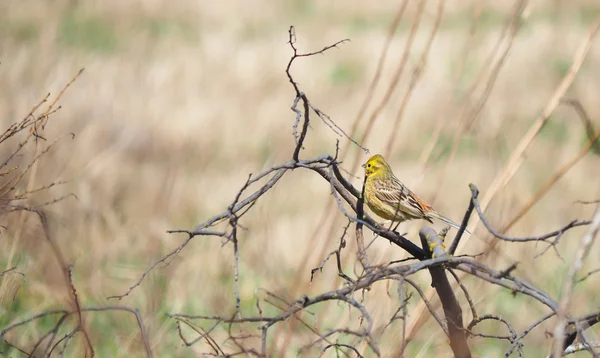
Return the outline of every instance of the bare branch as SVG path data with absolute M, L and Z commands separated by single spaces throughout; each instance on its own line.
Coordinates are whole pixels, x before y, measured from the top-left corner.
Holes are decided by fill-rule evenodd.
M 338 272 L 338 275 L 343 278 L 346 282 L 350 284 L 354 284 L 354 280 L 344 273 L 342 269 L 341 258 L 341 250 L 346 247 L 345 235 L 347 235 L 347 231 L 351 224 L 350 220 L 345 227 L 341 237 L 340 238 L 340 243 L 337 249 L 329 253 L 319 266 L 311 270 L 311 274 L 310 281 L 312 283 L 314 275 L 317 271 L 322 272 L 324 266 L 331 256 L 335 254 Z
M 82 313 L 87 312 L 118 311 L 125 311 L 133 314 L 135 317 L 140 330 L 141 338 L 145 348 L 147 357 L 152 357 L 149 341 L 143 323 L 140 313 L 137 309 L 124 306 L 116 306 L 96 306 L 80 307 L 79 311 Z M 49 310 L 32 316 L 23 320 L 12 323 L 2 330 L 0 332 L 0 341 L 3 341 L 6 334 L 14 329 L 44 317 L 55 315 L 62 315 L 66 317 L 74 314 L 78 314 L 78 310 L 66 310 L 60 309 L 58 310 Z M 80 330 L 81 326 L 77 326 L 78 330 Z M 74 332 L 71 336 L 75 334 Z
M 463 292 L 471 310 L 472 315 L 472 319 L 474 319 L 478 317 L 477 313 L 475 309 L 474 303 L 469 293 L 457 274 L 450 268 L 448 268 L 448 271 L 454 278 Z
M 336 343 L 334 344 L 330 344 L 323 348 L 319 357 L 323 356 L 323 355 L 328 349 L 332 348 L 336 348 L 336 352 L 339 348 L 346 348 L 352 350 L 356 354 L 357 358 L 363 358 L 363 357 L 357 349 L 352 346 L 347 344 Z
M 587 201 L 581 200 L 577 200 L 576 203 L 585 204 L 585 205 L 590 204 L 596 204 L 600 203 L 600 199 L 596 200 Z
M 364 270 L 368 269 L 370 265 L 369 264 L 365 246 L 364 243 L 363 224 L 357 220 L 355 233 L 356 237 L 358 253 L 358 257 L 361 264 Z M 364 209 L 364 196 L 366 180 L 366 176 L 365 176 L 360 196 L 357 202 L 357 210 L 356 210 L 358 218 L 365 218 Z
M 593 347 L 600 348 L 600 342 L 594 342 L 590 344 L 589 344 L 578 343 L 571 345 L 566 348 L 562 354 L 562 356 L 564 356 L 583 351 L 588 350 L 591 348 L 593 349 Z
M 292 64 L 296 58 L 303 57 L 308 57 L 323 53 L 329 49 L 336 48 L 340 45 L 351 40 L 347 39 L 341 40 L 331 45 L 327 46 L 320 50 L 315 52 L 308 53 L 302 54 L 298 54 L 297 48 L 295 47 L 296 37 L 295 30 L 294 26 L 290 26 L 289 31 L 288 29 L 289 39 L 288 43 L 293 51 L 293 55 L 290 59 L 286 68 L 286 73 L 290 82 L 294 88 L 296 92 L 296 96 L 299 97 L 301 96 L 301 92 L 298 88 L 297 84 L 293 79 L 291 75 L 290 70 Z
M 517 337 L 513 340 L 512 345 L 508 352 L 505 354 L 505 358 L 507 358 L 512 354 L 515 349 L 519 350 L 522 345 L 520 342 L 528 333 L 539 325 L 555 315 L 555 311 L 550 313 L 542 317 L 533 323 L 529 326 Z
M 291 74 L 291 66 L 296 59 L 302 57 L 308 57 L 321 54 L 333 48 L 337 48 L 340 45 L 350 41 L 349 39 L 343 39 L 331 45 L 326 46 L 321 50 L 314 52 L 299 54 L 295 45 L 296 37 L 294 26 L 290 26 L 288 31 L 289 37 L 288 43 L 293 50 L 293 54 L 288 63 L 285 72 L 296 93 L 296 97 L 291 108 L 296 114 L 296 120 L 293 129 L 293 133 L 296 140 L 296 145 L 292 157 L 294 161 L 299 162 L 299 153 L 302 147 L 308 128 L 310 120 L 309 117 L 309 109 L 312 109 L 333 132 L 339 136 L 345 137 L 365 152 L 368 153 L 368 150 L 362 146 L 341 128 L 325 113 L 311 104 L 306 95 L 300 91 L 297 82 L 295 82 Z M 304 110 L 304 121 L 300 135 L 297 134 L 297 128 L 299 124 L 301 113 L 296 107 L 300 98 L 302 99 Z
M 501 234 L 492 228 L 491 225 L 485 216 L 477 198 L 478 190 L 473 184 L 469 184 L 472 194 L 472 201 L 477 212 L 482 222 L 486 228 L 491 234 L 500 239 L 505 241 L 514 242 L 548 241 L 547 240 L 558 236 L 572 228 L 576 227 L 589 225 L 591 221 L 582 221 L 574 220 L 560 229 L 544 235 L 524 237 L 512 237 Z
M 455 357 L 460 358 L 464 357 L 468 358 L 472 356 L 467 342 L 462 317 L 462 310 L 457 300 L 446 276 L 444 268 L 437 266 L 432 266 L 428 268 L 432 279 L 432 285 L 436 290 L 442 304 L 447 323 L 451 347 Z M 448 256 L 442 249 L 443 243 L 443 239 L 430 228 L 422 228 L 419 233 L 424 250 L 428 249 L 433 258 Z
M 17 267 L 15 266 L 0 272 L 0 277 L 6 274 L 8 274 L 10 273 L 22 275 L 24 278 L 25 276 L 22 272 L 16 271 L 15 271 Z
M 86 329 L 85 329 L 83 320 L 81 312 L 81 308 L 78 297 L 76 289 L 73 283 L 72 276 L 72 265 L 67 266 L 68 276 L 68 281 L 76 308 L 78 322 L 78 326 L 79 330 L 83 333 L 85 340 L 87 348 L 86 348 L 89 352 L 92 357 L 95 355 L 89 336 Z M 87 350 L 86 355 L 87 357 Z
M 188 238 L 179 246 L 177 248 L 153 263 L 147 270 L 143 272 L 139 279 L 131 286 L 129 288 L 124 294 L 111 296 L 107 297 L 107 299 L 116 299 L 121 300 L 125 297 L 129 295 L 136 287 L 140 286 L 142 282 L 149 272 L 153 270 L 157 266 L 162 263 L 166 263 L 172 257 L 176 256 L 195 236 L 213 236 L 226 237 L 227 233 L 223 232 L 219 232 L 207 230 L 197 231 L 192 232 L 181 230 L 174 230 L 169 233 L 175 233 L 184 232 L 188 234 Z
M 484 338 L 500 339 L 507 340 L 513 343 L 517 338 L 516 332 L 514 328 L 508 321 L 503 318 L 499 316 L 487 314 L 482 316 L 474 318 L 469 324 L 467 328 L 468 334 L 472 336 L 478 336 Z M 508 328 L 510 335 L 506 336 L 494 335 L 485 334 L 472 332 L 472 329 L 478 324 L 486 320 L 495 320 L 501 322 Z M 520 350 L 520 348 L 517 344 L 517 349 Z
M 600 153 L 600 142 L 597 142 L 597 139 L 595 135 L 596 131 L 592 121 L 587 113 L 587 112 L 579 100 L 574 98 L 564 98 L 561 100 L 561 104 L 565 104 L 573 107 L 579 117 L 582 121 L 587 134 L 589 139 L 592 143 L 593 148 L 596 153 Z
M 439 317 L 435 310 L 427 298 L 425 294 L 417 284 L 412 280 L 404 277 L 404 281 L 410 284 L 417 292 L 422 299 L 425 305 L 429 311 L 432 316 L 437 322 L 446 336 L 449 337 L 448 329 L 443 319 Z
M 299 152 L 303 147 L 303 143 L 306 136 L 310 120 L 309 117 L 309 109 L 308 100 L 305 94 L 300 92 L 298 96 L 302 99 L 304 107 L 304 120 L 301 133 L 298 138 L 297 143 L 292 156 L 294 161 L 299 162 Z
M 461 239 L 465 231 L 473 211 L 474 207 L 474 201 L 473 197 L 476 198 L 479 192 L 476 188 L 472 187 L 476 190 L 472 192 L 472 197 L 464 216 L 459 229 L 452 243 L 449 248 L 448 252 L 451 256 L 455 254 Z
M 577 280 L 576 283 L 580 283 L 584 281 L 590 277 L 592 275 L 598 272 L 600 272 L 600 268 L 598 268 L 593 270 L 592 270 L 588 272 L 585 276 Z
M 594 242 L 596 236 L 600 228 L 600 205 L 596 207 L 590 227 L 586 233 L 582 238 L 575 256 L 570 264 L 568 273 L 563 285 L 560 302 L 557 314 L 558 319 L 553 332 L 554 336 L 553 353 L 555 357 L 560 357 L 565 348 L 564 344 L 565 330 L 565 325 L 568 318 L 572 291 L 575 284 L 575 277 L 583 265 L 583 262 L 589 253 Z

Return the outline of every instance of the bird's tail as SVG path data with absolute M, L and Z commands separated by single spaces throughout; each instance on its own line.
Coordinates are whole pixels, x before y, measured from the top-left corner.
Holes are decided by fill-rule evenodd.
M 441 221 L 453 227 L 458 230 L 459 228 L 460 230 L 460 225 L 456 223 L 444 216 L 432 210 L 428 214 L 430 217 Z M 472 233 L 465 228 L 465 232 L 469 234 L 471 234 Z

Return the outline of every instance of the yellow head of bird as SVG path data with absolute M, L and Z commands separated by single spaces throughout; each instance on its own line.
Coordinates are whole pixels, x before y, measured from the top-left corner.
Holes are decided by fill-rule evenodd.
M 373 175 L 377 176 L 378 175 L 391 173 L 391 170 L 388 164 L 385 160 L 382 155 L 377 154 L 368 159 L 368 161 L 361 166 L 365 169 L 365 175 L 368 177 Z

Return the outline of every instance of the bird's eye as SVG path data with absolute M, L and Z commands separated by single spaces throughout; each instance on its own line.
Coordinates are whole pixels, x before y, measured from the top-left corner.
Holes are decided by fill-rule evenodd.
M 369 164 L 367 164 L 367 167 L 371 167 L 372 166 L 369 162 Z

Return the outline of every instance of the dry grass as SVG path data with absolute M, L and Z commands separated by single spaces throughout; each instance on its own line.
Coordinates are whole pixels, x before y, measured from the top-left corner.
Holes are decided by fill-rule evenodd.
M 300 0 L 277 3 L 220 1 L 138 2 L 105 1 L 5 2 L 0 5 L 0 115 L 4 127 L 20 119 L 49 91 L 55 94 L 83 66 L 87 70 L 61 98 L 62 109 L 53 115 L 45 133 L 49 141 L 71 131 L 76 139 L 60 141 L 28 177 L 24 187 L 36 188 L 61 179 L 69 182 L 29 199 L 32 205 L 73 192 L 78 197 L 52 205 L 49 215 L 52 234 L 68 261 L 73 264 L 74 282 L 82 305 L 106 304 L 108 296 L 123 293 L 153 261 L 181 243 L 182 237 L 164 234 L 168 229 L 188 228 L 225 209 L 249 173 L 256 173 L 292 156 L 294 113 L 289 110 L 294 94 L 283 72 L 291 51 L 286 44 L 288 25 L 296 25 L 299 49 L 311 51 L 347 37 L 353 41 L 323 55 L 299 61 L 292 71 L 311 100 L 348 132 L 364 98 L 398 2 L 315 2 Z M 437 36 L 432 44 L 426 68 L 405 109 L 390 158 L 397 175 L 444 214 L 458 221 L 469 200 L 468 183 L 475 183 L 484 194 L 569 67 L 574 51 L 600 11 L 596 1 L 533 2 L 485 107 L 467 130 L 449 167 L 444 168 L 462 121 L 460 109 L 466 93 L 496 42 L 513 6 L 510 2 L 449 1 Z M 296 170 L 260 201 L 242 223 L 251 229 L 241 234 L 241 292 L 243 309 L 253 310 L 255 287 L 268 288 L 289 298 L 333 288 L 340 283 L 331 265 L 309 285 L 310 268 L 318 266 L 327 251 L 336 249 L 345 219 L 336 211 L 326 225 L 316 228 L 330 200 L 328 185 L 311 173 Z M 156 356 L 193 356 L 206 348 L 201 344 L 183 348 L 167 312 L 228 313 L 234 308 L 232 252 L 217 239 L 196 237 L 171 265 L 155 270 L 123 303 L 141 309 Z M 0 242 L 0 271 L 15 266 L 26 276 L 8 275 L 0 277 L 0 327 L 20 317 L 69 304 L 59 267 L 43 239 L 36 218 L 26 213 L 3 215 Z M 570 107 L 559 106 L 527 152 L 522 168 L 490 204 L 488 214 L 498 228 L 512 217 L 547 179 L 580 151 L 586 140 L 585 129 Z M 589 218 L 594 207 L 573 202 L 600 198 L 600 153 L 591 151 L 561 179 L 510 231 L 515 235 L 547 232 L 575 218 Z M 544 248 L 529 244 L 501 246 L 505 254 L 496 263 L 499 268 L 515 260 L 523 262 L 516 272 L 556 296 L 581 228 L 566 234 L 558 248 L 567 261 L 559 261 L 552 251 L 533 261 L 532 256 Z M 86 326 L 99 356 L 135 356 L 143 354 L 135 323 L 116 313 L 86 315 Z M 507 292 L 486 289 L 477 281 L 467 281 L 481 313 L 496 312 L 516 320 L 520 330 L 546 312 Z M 596 127 L 600 127 L 600 68 L 600 40 L 596 39 L 567 96 L 581 100 Z M 381 81 L 366 117 L 378 103 L 403 52 L 417 4 L 410 4 L 390 45 Z M 377 120 L 365 145 L 373 152 L 383 151 L 411 75 L 406 75 Z M 449 355 L 441 332 L 431 321 L 419 330 L 409 346 L 410 357 Z M 280 326 L 270 345 L 274 353 L 291 355 L 311 339 L 300 326 Z M 334 151 L 336 136 L 323 124 L 314 120 L 302 156 L 310 157 Z M 412 72 L 434 24 L 437 3 L 428 1 L 407 65 Z M 598 276 L 592 276 L 576 290 L 574 300 L 583 312 L 598 305 Z M 375 317 L 388 317 L 395 307 L 381 286 L 365 294 Z M 24 348 L 53 323 L 41 322 L 10 336 L 11 342 Z M 380 240 L 369 251 L 372 263 L 402 258 L 404 253 Z M 541 327 L 525 341 L 529 357 L 549 351 L 549 340 Z M 474 338 L 475 350 L 480 355 L 500 356 L 507 346 Z M 477 253 L 491 237 L 479 228 L 465 252 Z M 443 123 L 427 165 L 418 160 L 439 124 Z M 600 255 L 594 250 L 582 271 L 595 270 Z M 478 30 L 469 38 L 470 21 L 480 5 Z M 83 339 L 77 337 L 67 354 L 74 357 L 84 346 Z M 327 323 L 353 319 L 337 310 L 328 317 Z M 353 244 L 344 254 L 350 271 L 356 259 Z M 381 345 L 383 355 L 395 351 L 394 336 Z M 422 221 L 401 225 L 414 234 Z M 356 151 L 349 143 L 341 143 L 349 149 L 348 169 Z M 294 330 L 293 340 L 286 340 L 286 327 Z

